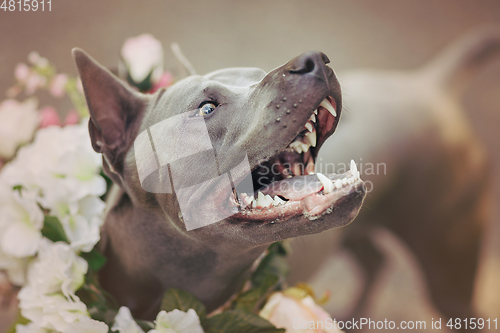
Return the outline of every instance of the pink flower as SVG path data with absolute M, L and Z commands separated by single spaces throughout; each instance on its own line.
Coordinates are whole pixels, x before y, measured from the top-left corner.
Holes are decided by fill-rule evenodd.
M 80 118 L 78 114 L 75 110 L 71 110 L 67 115 L 65 120 L 64 125 L 71 125 L 78 124 L 80 120 Z
M 132 80 L 136 83 L 140 83 L 146 79 L 150 75 L 153 82 L 157 81 L 163 71 L 163 49 L 161 43 L 150 34 L 142 34 L 142 35 L 132 38 L 127 39 L 123 45 L 121 52 L 121 56 L 124 62 L 126 68 Z
M 29 67 L 25 64 L 24 63 L 20 63 L 16 66 L 15 71 L 15 77 L 18 81 L 23 83 L 27 80 L 31 73 L 31 71 Z
M 40 88 L 44 87 L 47 81 L 48 80 L 44 77 L 35 73 L 31 73 L 31 74 L 27 79 L 25 83 L 26 85 L 26 94 L 30 95 L 34 93 L 38 88 Z
M 270 297 L 267 303 L 261 311 L 259 315 L 270 322 L 278 328 L 285 328 L 287 333 L 342 333 L 330 316 L 326 311 L 316 304 L 311 296 L 300 298 L 300 292 L 294 292 L 299 288 L 290 288 L 282 292 L 277 292 Z
M 40 110 L 40 128 L 43 128 L 51 126 L 61 126 L 61 124 L 59 116 L 54 108 L 50 106 L 47 106 Z
M 50 84 L 50 92 L 54 97 L 58 97 L 59 98 L 63 96 L 65 92 L 65 88 L 66 84 L 68 81 L 68 76 L 65 74 L 57 74 L 52 80 Z
M 172 85 L 174 80 L 173 81 L 173 77 L 170 72 L 166 72 L 164 73 L 163 73 L 159 80 L 156 82 L 154 84 L 151 90 L 150 89 L 150 93 L 154 93 L 155 92 L 159 89 L 168 87 Z
M 47 67 L 48 65 L 48 60 L 45 58 L 40 56 L 38 52 L 34 51 L 28 55 L 28 60 L 34 65 L 40 67 Z

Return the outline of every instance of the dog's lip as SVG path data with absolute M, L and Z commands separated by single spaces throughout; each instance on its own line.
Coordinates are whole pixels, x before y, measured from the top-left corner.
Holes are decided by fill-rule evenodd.
M 302 215 L 311 220 L 317 219 L 319 217 L 331 213 L 338 202 L 355 192 L 359 192 L 363 191 L 364 183 L 360 178 L 351 184 L 348 184 L 341 188 L 326 194 L 322 194 L 322 191 L 310 194 L 299 200 L 293 201 L 291 200 L 282 205 L 264 208 L 244 209 L 231 216 L 230 219 L 239 222 L 267 224 L 283 223 L 293 217 Z M 331 178 L 338 176 L 336 174 L 326 175 Z

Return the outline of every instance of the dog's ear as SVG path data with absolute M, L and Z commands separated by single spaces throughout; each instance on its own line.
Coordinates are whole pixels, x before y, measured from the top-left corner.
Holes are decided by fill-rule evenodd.
M 130 89 L 108 70 L 99 64 L 81 49 L 75 48 L 72 52 L 83 86 L 90 114 L 89 130 L 93 148 L 96 152 L 103 154 L 110 167 L 118 171 L 121 169 L 124 156 L 136 136 L 148 98 L 146 96 Z

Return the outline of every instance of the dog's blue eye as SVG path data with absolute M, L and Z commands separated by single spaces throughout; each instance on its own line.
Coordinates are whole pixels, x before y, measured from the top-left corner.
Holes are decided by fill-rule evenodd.
M 203 105 L 202 105 L 199 110 L 198 113 L 199 116 L 205 116 L 211 113 L 216 109 L 216 105 L 212 103 L 207 103 Z

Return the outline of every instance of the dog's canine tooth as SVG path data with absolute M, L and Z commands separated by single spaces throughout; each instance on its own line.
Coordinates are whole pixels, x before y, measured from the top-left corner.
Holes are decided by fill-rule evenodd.
M 356 164 L 354 161 L 354 160 L 351 159 L 350 166 L 350 170 L 352 175 L 356 175 L 357 171 L 358 172 Z
M 312 131 L 314 132 L 310 132 L 305 135 L 304 139 L 309 146 L 315 147 L 316 145 L 316 131 Z
M 360 179 L 360 172 L 358 171 L 356 171 L 356 179 Z
M 306 129 L 310 132 L 312 132 L 314 128 L 314 127 L 311 123 L 307 122 L 305 125 Z
M 325 98 L 320 104 L 320 106 L 324 107 L 326 109 L 335 117 L 337 117 L 337 114 L 335 109 L 327 98 Z
M 337 188 L 339 189 L 342 188 L 343 184 L 342 185 L 342 180 L 338 179 L 337 179 L 334 184 L 336 187 Z
M 315 123 L 316 123 L 316 117 L 314 113 L 313 113 L 310 118 L 311 121 Z
M 329 178 L 324 175 L 320 173 L 318 173 L 316 174 L 323 186 L 323 192 L 326 194 L 332 192 L 335 188 L 334 184 L 329 180 Z
M 315 115 L 318 115 L 318 109 L 315 109 L 314 112 Z

